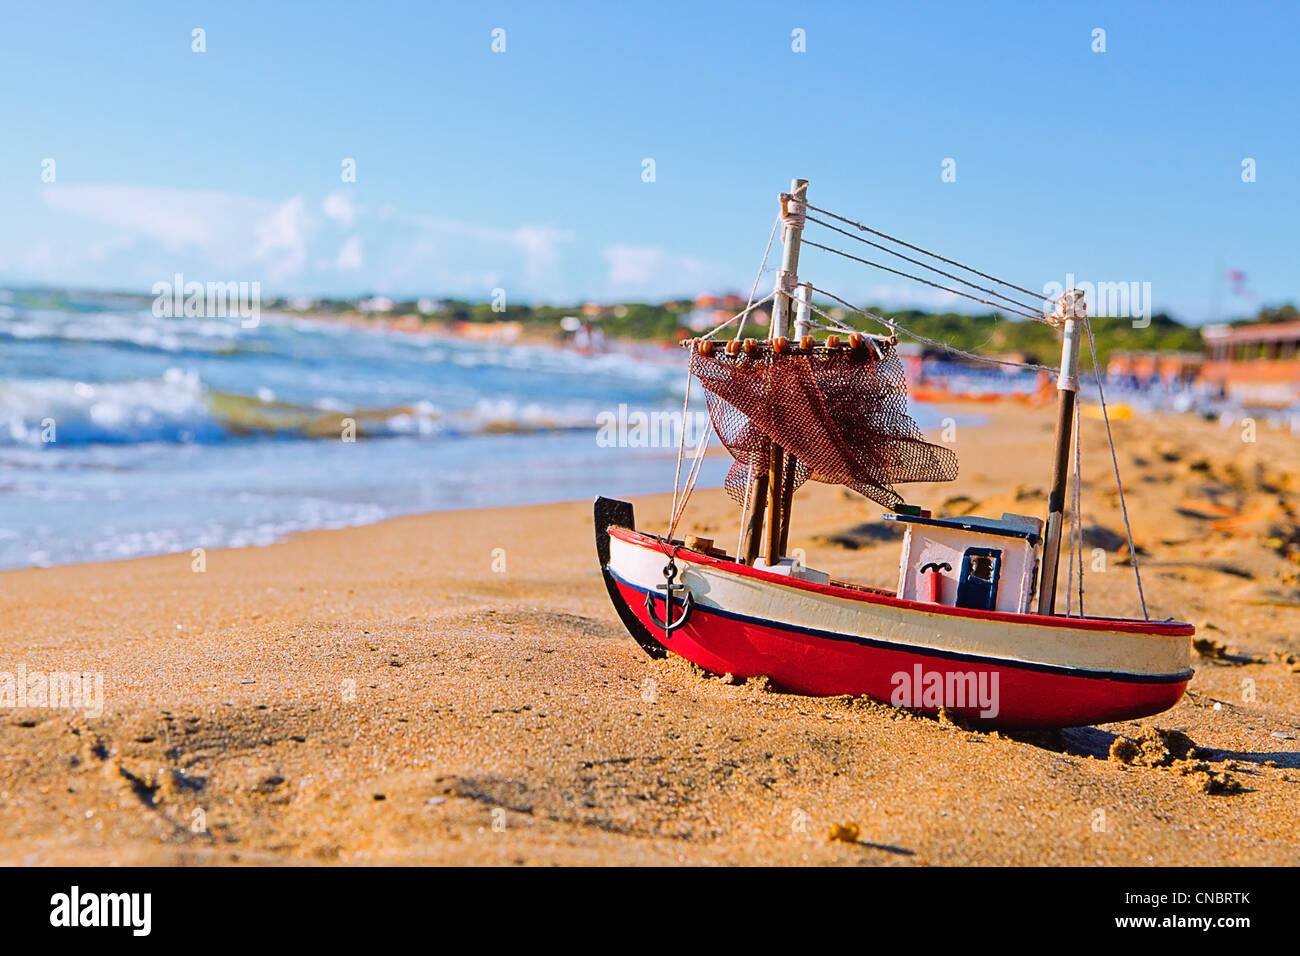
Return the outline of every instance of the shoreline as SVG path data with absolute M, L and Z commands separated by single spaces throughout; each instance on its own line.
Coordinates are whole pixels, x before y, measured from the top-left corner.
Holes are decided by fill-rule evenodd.
M 514 448 L 498 465 L 520 471 L 520 462 L 528 462 L 527 449 L 540 443 L 568 443 L 558 451 L 559 458 L 582 473 L 573 481 L 553 471 L 544 482 L 534 475 L 531 483 L 501 484 L 491 501 L 466 505 L 455 499 L 430 509 L 429 495 L 413 493 L 409 501 L 378 482 L 370 487 L 371 497 L 359 491 L 343 502 L 357 507 L 372 505 L 385 513 L 328 521 L 316 527 L 277 528 L 268 535 L 261 526 L 223 525 L 215 533 L 227 538 L 260 537 L 265 540 L 246 544 L 213 543 L 210 527 L 207 534 L 183 539 L 176 525 L 131 529 L 137 535 L 159 534 L 172 538 L 171 550 L 149 550 L 112 557 L 88 555 L 78 560 L 57 560 L 47 563 L 9 564 L 18 549 L 8 552 L 0 546 L 0 572 L 113 562 L 171 554 L 186 554 L 197 548 L 207 551 L 246 547 L 266 547 L 307 532 L 370 526 L 403 516 L 551 504 L 588 500 L 588 496 L 574 498 L 574 488 L 587 488 L 590 499 L 611 492 L 625 497 L 661 493 L 653 488 L 671 484 L 677 453 L 677 446 L 655 445 L 627 447 L 601 444 L 601 425 L 590 426 L 490 432 L 435 438 L 421 452 L 427 457 L 438 453 L 438 443 L 486 442 L 524 440 L 531 445 L 492 445 L 498 449 Z M 701 489 L 720 487 L 729 453 L 716 441 L 706 450 Z M 410 441 L 425 441 L 416 436 L 384 435 L 364 439 L 382 452 Z M 965 428 L 982 428 L 988 423 L 987 409 L 980 407 L 972 414 L 957 413 L 951 417 Z M 485 480 L 492 475 L 493 460 L 489 458 L 475 464 L 474 476 Z M 936 418 L 949 412 L 947 406 L 929 405 L 926 416 Z M 323 456 L 338 450 L 334 444 L 323 444 L 314 454 Z M 223 445 L 201 446 L 204 453 L 219 453 Z M 580 441 L 585 458 L 575 458 L 574 441 Z M 464 482 L 468 473 L 461 473 L 462 489 L 479 487 Z M 535 453 L 558 454 L 554 449 L 534 448 Z M 189 528 L 202 527 L 192 513 Z M 212 503 L 228 505 L 228 500 L 215 496 Z M 464 444 L 448 444 L 445 449 L 465 448 Z M 486 497 L 460 491 L 460 497 Z M 938 428 L 931 428 L 932 438 L 937 436 Z M 10 541 L 22 542 L 16 534 Z
M 1190 735 L 1207 770 L 1109 758 L 1118 737 L 1142 738 L 1138 722 L 1038 735 L 982 734 L 865 701 L 808 698 L 705 677 L 679 661 L 650 662 L 621 628 L 597 572 L 589 501 L 427 513 L 344 529 L 302 532 L 271 546 L 209 551 L 201 573 L 187 553 L 0 573 L 0 672 L 66 670 L 104 675 L 104 714 L 36 707 L 0 709 L 0 803 L 7 813 L 0 862 L 40 864 L 383 863 L 644 864 L 699 863 L 1224 865 L 1292 862 L 1300 825 L 1300 665 L 1297 564 L 1272 542 L 1300 490 L 1300 441 L 1278 434 L 1232 448 L 1216 425 L 1158 418 L 1114 423 L 1152 617 L 1181 616 L 1222 649 L 1198 660 L 1190 693 L 1172 710 L 1142 723 Z M 963 473 L 952 485 L 907 487 L 908 497 L 949 513 L 1041 512 L 1051 417 L 1010 408 L 989 427 L 958 431 Z M 888 586 L 897 571 L 897 542 L 880 532 L 879 505 L 811 483 L 796 495 L 791 545 L 806 549 L 808 563 L 851 581 Z M 1100 422 L 1084 421 L 1086 524 L 1120 532 Z M 1136 605 L 1131 571 L 1117 550 L 1088 579 L 1088 612 L 1129 616 Z M 736 510 L 720 489 L 698 489 L 680 530 L 716 536 L 730 551 Z M 669 494 L 635 498 L 639 524 L 654 531 L 668 519 Z M 857 824 L 859 842 L 826 841 L 832 825 Z M 1241 787 L 1239 792 L 1205 792 L 1217 774 Z

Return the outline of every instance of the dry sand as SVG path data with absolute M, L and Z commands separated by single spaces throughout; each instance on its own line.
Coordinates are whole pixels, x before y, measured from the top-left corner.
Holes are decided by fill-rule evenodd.
M 1243 430 L 1178 417 L 1116 423 L 1151 616 L 1190 619 L 1208 641 L 1189 694 L 1175 709 L 1148 721 L 1020 737 L 970 731 L 866 702 L 804 698 L 704 677 L 679 661 L 649 662 L 619 625 L 596 570 L 589 503 L 416 516 L 363 528 L 306 534 L 272 547 L 207 553 L 205 572 L 193 571 L 191 554 L 0 574 L 0 671 L 100 671 L 106 680 L 103 716 L 36 708 L 0 710 L 0 862 L 45 864 L 298 863 L 847 864 L 1296 864 L 1300 810 L 1300 663 L 1296 505 L 1300 500 L 1300 441 L 1268 429 L 1243 442 Z M 908 488 L 908 498 L 946 513 L 1043 512 L 1052 413 L 1003 408 L 989 427 L 958 432 L 963 475 L 952 485 Z M 896 579 L 897 541 L 882 535 L 879 506 L 821 485 L 798 493 L 791 545 L 840 578 L 888 586 Z M 1085 421 L 1085 515 L 1090 545 L 1108 548 L 1105 571 L 1086 576 L 1089 612 L 1134 615 L 1134 580 L 1113 538 L 1122 531 L 1100 422 Z M 719 490 L 698 491 L 682 527 L 734 547 L 735 510 Z M 641 525 L 659 530 L 669 505 L 664 497 L 636 501 Z

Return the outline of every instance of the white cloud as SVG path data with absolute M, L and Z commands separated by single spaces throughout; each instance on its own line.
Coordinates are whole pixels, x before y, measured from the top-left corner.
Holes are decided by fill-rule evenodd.
M 322 209 L 326 217 L 341 224 L 345 227 L 350 227 L 356 219 L 357 212 L 349 193 L 342 191 L 336 191 L 327 195 L 322 204 Z
M 344 271 L 356 271 L 362 268 L 364 263 L 362 242 L 359 236 L 354 235 L 348 238 L 340 248 L 335 260 L 335 268 Z
M 251 197 L 217 192 L 114 185 L 50 185 L 41 192 L 47 207 L 125 230 L 125 236 L 157 240 L 166 250 L 198 252 L 210 267 L 231 272 L 261 266 L 274 281 L 296 276 L 305 262 L 307 241 L 314 228 L 301 197 L 295 197 L 278 204 Z
M 13 271 L 40 281 L 66 281 L 68 270 L 110 262 L 117 256 L 130 250 L 137 240 L 129 234 L 101 239 L 75 242 L 44 237 L 31 242 L 23 248 L 9 255 L 0 254 L 0 268 Z
M 615 285 L 642 285 L 652 280 L 663 268 L 667 257 L 665 251 L 655 247 L 613 246 L 606 249 L 603 254 L 608 266 L 608 280 Z
M 274 212 L 255 225 L 256 244 L 253 250 L 253 259 L 268 265 L 271 280 L 280 280 L 294 276 L 299 272 L 306 257 L 307 235 L 310 225 L 305 212 L 305 203 L 301 197 L 294 197 L 280 205 Z
M 412 287 L 465 296 L 488 296 L 495 287 L 505 287 L 511 296 L 547 297 L 562 294 L 561 255 L 564 246 L 575 239 L 574 231 L 549 225 L 524 225 L 512 229 L 483 225 L 419 213 L 409 213 L 386 204 L 377 211 L 378 224 L 386 237 L 386 250 L 377 287 Z M 376 266 L 382 265 L 379 256 L 369 256 Z
M 49 185 L 42 190 L 44 201 L 50 208 L 120 227 L 172 244 L 204 244 L 212 241 L 224 224 L 265 214 L 265 206 L 257 201 L 221 193 L 113 185 Z
M 511 229 L 484 226 L 420 214 L 404 214 L 387 207 L 383 212 L 418 227 L 424 240 L 433 245 L 461 240 L 469 240 L 491 246 L 499 246 L 515 250 L 523 255 L 525 276 L 530 280 L 542 280 L 558 263 L 561 245 L 572 242 L 576 235 L 570 230 L 549 226 L 526 225 Z
M 18 277 L 120 287 L 145 286 L 179 271 L 199 279 L 256 279 L 273 284 L 275 291 L 349 293 L 359 287 L 386 294 L 407 293 L 487 297 L 495 287 L 505 287 L 512 299 L 571 296 L 564 274 L 564 248 L 575 239 L 574 231 L 550 224 L 484 225 L 385 206 L 357 205 L 345 189 L 309 200 L 299 195 L 273 200 L 223 192 L 134 186 L 56 184 L 40 188 L 39 197 L 49 212 L 38 229 L 21 240 L 0 238 L 0 271 Z
M 698 259 L 673 253 L 656 246 L 613 245 L 605 248 L 602 254 L 607 266 L 607 280 L 610 295 L 647 294 L 667 296 L 691 295 L 726 283 L 726 277 L 721 269 Z
M 573 232 L 546 226 L 521 226 L 512 232 L 508 240 L 524 253 L 526 273 L 529 279 L 541 279 L 549 270 L 553 269 L 559 258 L 559 245 L 573 240 Z

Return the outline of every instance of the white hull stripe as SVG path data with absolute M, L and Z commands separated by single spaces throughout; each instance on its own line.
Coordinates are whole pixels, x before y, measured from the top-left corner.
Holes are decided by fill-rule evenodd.
M 898 643 L 864 636 L 841 633 L 759 618 L 697 602 L 691 613 L 714 615 L 739 622 L 748 623 L 806 636 L 901 652 L 925 657 L 1082 678 L 1148 684 L 1180 683 L 1188 680 L 1195 674 L 1193 669 L 1171 674 L 1138 674 L 1129 672 L 1098 670 L 978 655 Z M 658 602 L 664 601 L 664 594 L 650 591 L 610 571 L 618 582 L 640 594 L 648 595 Z M 649 626 L 650 633 L 663 642 L 655 628 Z M 672 651 L 670 636 L 664 646 Z
M 1116 679 L 1170 681 L 1186 679 L 1191 667 L 1191 641 L 1186 635 L 1144 634 L 1096 627 L 1074 627 L 1068 618 L 1049 624 L 952 615 L 818 592 L 691 561 L 688 555 L 678 554 L 679 581 L 690 588 L 697 610 L 793 632 L 815 634 L 824 638 L 960 660 L 990 660 L 1069 673 L 1116 675 Z M 660 597 L 665 555 L 648 546 L 612 537 L 608 570 L 627 586 Z

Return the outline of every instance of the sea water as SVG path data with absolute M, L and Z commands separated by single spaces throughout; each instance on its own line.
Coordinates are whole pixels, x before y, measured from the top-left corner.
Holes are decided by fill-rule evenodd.
M 611 442 L 599 424 L 628 411 L 680 414 L 685 384 L 684 354 L 678 348 L 632 347 L 591 354 L 546 345 L 478 343 L 447 337 L 264 314 L 257 328 L 243 328 L 237 319 L 163 318 L 113 299 L 7 293 L 0 300 L 0 567 L 39 566 L 274 542 L 295 531 L 363 524 L 406 513 L 671 491 L 678 448 L 658 435 Z M 703 462 L 699 486 L 719 486 L 731 459 L 716 455 Z M 923 428 L 938 424 L 939 414 L 918 405 L 912 411 Z M 705 408 L 701 393 L 694 393 L 692 414 Z M 355 441 L 348 441 L 346 420 L 354 421 Z

